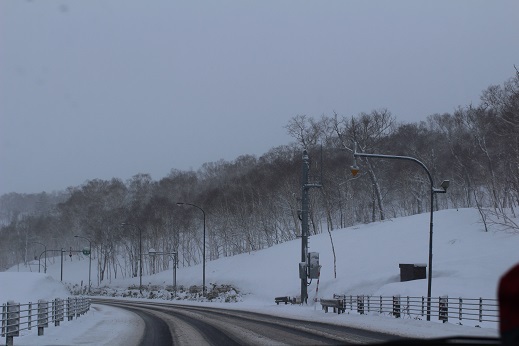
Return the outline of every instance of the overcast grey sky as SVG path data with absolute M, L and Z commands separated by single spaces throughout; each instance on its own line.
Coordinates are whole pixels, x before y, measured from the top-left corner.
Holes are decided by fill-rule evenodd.
M 323 114 L 352 115 L 386 107 L 402 122 L 417 122 L 434 113 L 452 112 L 459 106 L 478 103 L 481 92 L 491 84 L 501 84 L 514 74 L 514 64 L 519 65 L 519 1 L 450 1 L 287 1 L 61 0 L 0 0 L 0 194 L 11 192 L 30 193 L 58 190 L 83 184 L 86 180 L 120 178 L 125 180 L 138 173 L 150 173 L 154 180 L 162 179 L 173 168 L 184 170 L 197 169 L 205 162 L 234 159 L 241 154 L 261 155 L 271 148 L 292 142 L 284 127 L 293 116 L 304 114 L 318 117 Z

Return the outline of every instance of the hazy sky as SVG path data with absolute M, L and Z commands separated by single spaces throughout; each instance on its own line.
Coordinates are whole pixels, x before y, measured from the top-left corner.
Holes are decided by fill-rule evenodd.
M 120 178 L 125 180 L 138 173 L 150 173 L 154 180 L 162 179 L 173 168 L 184 170 L 197 169 L 205 162 L 234 159 L 243 154 L 261 155 L 272 148 L 292 141 L 284 127 L 292 117 L 303 114 L 318 117 L 324 114 L 354 115 L 386 107 L 402 122 L 417 122 L 434 113 L 452 112 L 459 106 L 478 104 L 481 92 L 491 84 L 500 84 L 514 75 L 514 64 L 519 65 L 519 0 L 419 1 L 288 1 L 60 0 L 0 0 L 0 194 L 9 192 L 30 193 L 58 190 L 83 184 L 86 180 Z

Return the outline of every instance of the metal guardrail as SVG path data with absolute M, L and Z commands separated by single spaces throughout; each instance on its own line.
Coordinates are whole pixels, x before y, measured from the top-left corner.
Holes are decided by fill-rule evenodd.
M 345 296 L 343 295 L 338 295 L 334 294 L 332 299 L 320 299 L 320 302 L 322 306 L 322 309 L 327 313 L 329 308 L 332 308 L 334 313 L 337 312 L 338 314 L 343 313 L 344 313 L 346 309 L 345 304 Z
M 422 318 L 426 316 L 427 312 L 427 297 L 393 296 L 370 296 L 364 295 L 356 296 L 334 295 L 334 299 L 320 299 L 322 308 L 326 313 L 329 307 L 333 307 L 335 312 L 337 308 L 338 313 L 348 310 L 355 311 L 360 314 L 373 313 L 384 314 L 388 314 L 398 318 L 407 316 L 413 318 Z M 431 297 L 431 317 L 436 317 L 441 321 L 445 322 L 456 320 L 460 322 L 463 320 L 470 320 L 480 322 L 499 322 L 499 309 L 497 299 L 471 298 L 450 298 L 446 296 L 439 297 Z
M 88 311 L 90 307 L 90 299 L 83 297 L 69 297 L 65 299 L 57 298 L 51 301 L 39 300 L 38 303 L 31 303 L 21 304 L 10 301 L 2 305 L 1 320 L 1 337 L 6 337 L 6 346 L 12 346 L 14 343 L 14 337 L 20 336 L 20 331 L 25 330 L 31 330 L 36 326 L 39 336 L 44 335 L 44 328 L 48 327 L 50 321 L 57 327 L 66 317 L 69 321 L 82 315 Z

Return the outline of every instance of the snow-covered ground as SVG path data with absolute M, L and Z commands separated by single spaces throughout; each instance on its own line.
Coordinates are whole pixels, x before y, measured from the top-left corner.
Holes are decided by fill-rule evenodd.
M 455 322 L 443 324 L 437 321 L 428 322 L 409 318 L 396 319 L 388 316 L 325 313 L 313 301 L 306 305 L 275 305 L 274 296 L 299 296 L 300 284 L 298 274 L 301 246 L 300 239 L 262 250 L 206 263 L 206 284 L 230 284 L 239 291 L 237 303 L 177 301 L 174 303 L 218 306 L 248 310 L 372 329 L 403 335 L 421 337 L 434 337 L 460 335 L 498 336 L 497 323 L 478 323 L 479 327 L 460 326 Z M 330 298 L 333 294 L 427 296 L 427 280 L 400 282 L 399 263 L 428 263 L 429 213 L 418 215 L 348 228 L 331 232 L 336 255 L 336 278 L 330 236 L 326 233 L 310 237 L 310 252 L 320 252 L 321 276 L 319 282 L 319 297 Z M 432 297 L 444 296 L 469 298 L 496 298 L 498 281 L 501 275 L 519 261 L 519 235 L 493 229 L 486 233 L 476 210 L 470 209 L 436 211 L 434 221 Z M 15 339 L 15 344 L 101 344 L 130 343 L 142 329 L 142 324 L 136 316 L 118 309 L 94 304 L 90 312 L 76 320 L 63 322 L 61 327 L 48 327 L 44 336 L 26 335 Z M 38 274 L 38 260 L 27 267 L 19 265 L 0 275 L 0 302 L 16 300 L 22 303 L 39 299 L 49 299 L 66 295 L 60 280 L 61 272 L 60 259 L 47 260 L 48 268 L 47 275 Z M 88 281 L 88 257 L 66 256 L 63 267 L 63 281 L 69 284 L 86 285 Z M 202 265 L 177 269 L 177 284 L 187 287 L 202 284 Z M 127 291 L 129 286 L 139 284 L 139 278 L 113 278 L 103 282 L 110 290 Z M 143 285 L 163 285 L 172 283 L 172 270 L 143 277 Z M 92 263 L 92 286 L 98 287 L 95 259 Z M 316 295 L 316 280 L 308 288 L 310 302 Z M 109 337 L 127 335 L 126 339 L 101 340 L 100 334 Z

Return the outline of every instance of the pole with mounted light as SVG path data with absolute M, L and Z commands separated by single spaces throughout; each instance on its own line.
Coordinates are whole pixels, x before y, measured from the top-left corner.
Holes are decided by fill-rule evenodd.
M 181 202 L 180 202 L 175 203 L 179 206 L 186 205 L 194 207 L 200 210 L 203 214 L 203 266 L 203 285 L 202 289 L 203 291 L 203 295 L 205 298 L 206 287 L 205 283 L 205 279 L 206 275 L 205 276 L 206 267 L 205 269 L 206 263 L 206 215 L 204 210 L 200 207 L 194 204 Z
M 45 254 L 45 259 L 46 257 L 46 253 L 49 252 L 60 252 L 61 254 L 61 281 L 63 277 L 63 252 L 66 251 L 62 248 L 60 249 L 45 249 L 39 256 L 39 260 L 41 260 L 41 256 Z M 46 273 L 47 268 L 45 263 L 44 273 Z
M 176 298 L 177 292 L 177 288 L 176 271 L 178 260 L 178 256 L 177 252 L 157 252 L 155 249 L 151 248 L 148 253 L 150 256 L 163 255 L 168 255 L 172 256 L 173 260 L 173 283 L 174 295 Z
M 30 243 L 42 245 L 44 248 L 45 259 L 44 266 L 44 273 L 46 273 L 46 253 L 47 249 L 45 244 L 38 242 L 34 241 Z M 38 271 L 40 274 L 41 270 L 41 264 L 40 266 L 41 254 L 40 257 L 38 259 Z
M 124 222 L 120 224 L 122 227 L 129 226 L 136 228 L 139 232 L 139 281 L 139 288 L 141 295 L 142 293 L 142 232 L 141 228 L 133 224 Z
M 90 239 L 82 236 L 76 235 L 73 236 L 76 238 L 81 238 L 87 240 L 89 243 L 89 248 L 88 252 L 89 258 L 89 269 L 88 294 L 90 294 L 91 284 L 91 257 L 92 253 L 91 252 L 92 248 L 91 245 L 92 243 Z M 85 250 L 83 250 L 83 254 L 85 254 Z
M 356 158 L 361 157 L 404 160 L 415 162 L 420 165 L 427 173 L 430 183 L 430 216 L 429 239 L 428 279 L 427 300 L 427 321 L 430 321 L 431 313 L 431 300 L 432 278 L 432 265 L 433 233 L 433 223 L 434 201 L 434 195 L 437 193 L 446 193 L 447 189 L 449 186 L 449 180 L 445 180 L 441 183 L 440 188 L 435 188 L 434 185 L 432 176 L 430 172 L 424 164 L 416 158 L 405 156 L 359 153 L 357 151 L 357 144 L 355 141 L 353 154 L 354 158 L 354 162 L 350 169 L 353 176 L 356 176 L 359 171 L 357 164 Z

